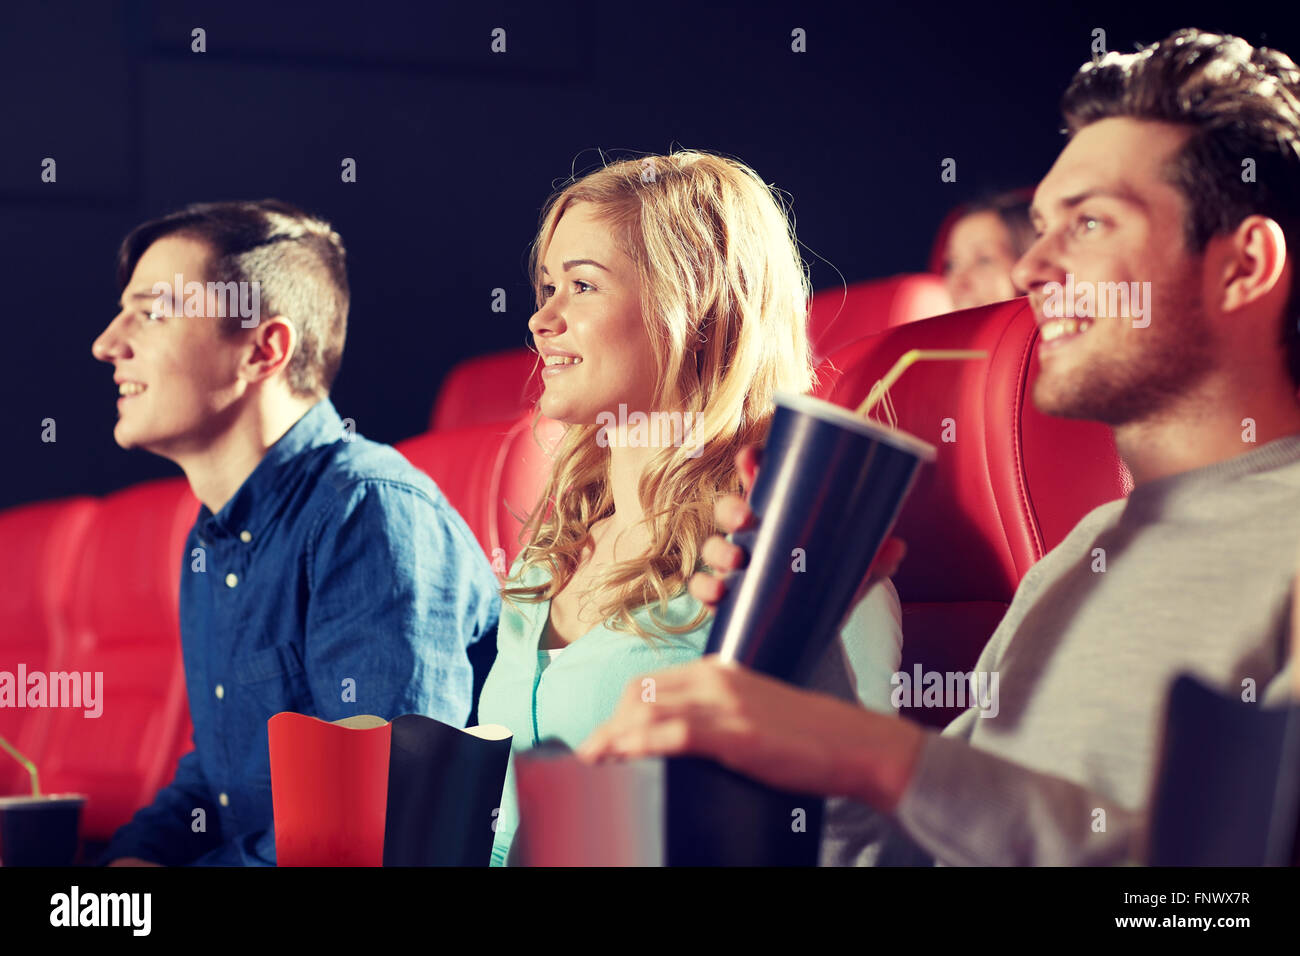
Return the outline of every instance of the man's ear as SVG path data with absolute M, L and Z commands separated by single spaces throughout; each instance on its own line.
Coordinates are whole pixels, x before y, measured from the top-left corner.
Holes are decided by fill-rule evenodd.
M 1281 297 L 1284 305 L 1289 292 L 1281 283 L 1287 264 L 1287 247 L 1285 235 L 1276 221 L 1263 215 L 1246 216 L 1230 236 L 1223 237 L 1225 259 L 1222 274 L 1223 278 L 1221 308 L 1226 312 L 1234 311 L 1256 302 L 1276 291 Z
M 298 337 L 295 325 L 284 316 L 276 315 L 262 320 L 248 333 L 247 348 L 244 360 L 241 364 L 241 374 L 250 382 L 264 381 L 285 369 L 298 345 Z

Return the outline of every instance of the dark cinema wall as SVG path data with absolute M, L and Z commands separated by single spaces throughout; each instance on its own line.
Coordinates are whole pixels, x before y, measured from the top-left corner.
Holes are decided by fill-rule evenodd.
M 610 155 L 691 147 L 737 155 L 789 194 L 815 289 L 924 268 L 935 228 L 952 205 L 992 189 L 1034 183 L 1060 149 L 1058 97 L 1102 28 L 1107 49 L 1129 50 L 1187 24 L 1234 32 L 1300 55 L 1300 33 L 1279 7 L 1180 4 L 1174 9 L 1035 4 L 993 11 L 989 6 L 739 4 L 729 11 L 709 5 L 570 2 L 520 3 L 138 2 L 7 4 L 0 13 L 0 255 L 7 308 L 0 506 L 79 493 L 101 494 L 141 480 L 178 473 L 169 462 L 118 449 L 111 438 L 116 396 L 111 368 L 91 359 L 90 342 L 116 312 L 113 261 L 118 242 L 134 223 L 191 201 L 275 196 L 330 218 L 348 245 L 353 296 L 347 350 L 333 401 L 369 437 L 392 442 L 423 430 L 439 383 L 455 361 L 476 353 L 523 345 L 531 307 L 524 266 L 541 205 L 556 183 Z M 957 182 L 939 178 L 944 158 L 956 159 Z M 356 182 L 341 181 L 343 159 L 356 160 Z M 42 161 L 55 159 L 56 182 L 42 182 Z M 505 53 L 492 52 L 495 28 L 505 29 Z M 203 28 L 206 52 L 192 51 L 194 28 Z M 492 311 L 495 289 L 505 290 L 506 312 Z M 54 419 L 56 442 L 42 441 L 44 420 Z M 799 29 L 807 52 L 790 49 Z

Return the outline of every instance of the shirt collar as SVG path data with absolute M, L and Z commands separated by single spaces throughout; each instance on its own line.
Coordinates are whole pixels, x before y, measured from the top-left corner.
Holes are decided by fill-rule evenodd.
M 1300 433 L 1277 438 L 1257 448 L 1218 462 L 1170 475 L 1138 485 L 1129 493 L 1123 513 L 1137 515 L 1140 520 L 1150 520 L 1152 516 L 1173 513 L 1173 509 L 1205 506 L 1207 492 L 1211 493 L 1219 486 L 1226 486 L 1235 481 L 1300 462 Z
M 308 449 L 332 444 L 342 439 L 343 433 L 342 421 L 329 398 L 324 398 L 314 405 L 272 446 L 232 498 L 214 515 L 205 504 L 201 506 L 198 521 L 200 531 L 206 535 L 236 537 L 248 532 L 251 540 L 259 535 L 278 512 L 281 504 L 294 489 L 297 483 L 292 474 L 295 459 Z

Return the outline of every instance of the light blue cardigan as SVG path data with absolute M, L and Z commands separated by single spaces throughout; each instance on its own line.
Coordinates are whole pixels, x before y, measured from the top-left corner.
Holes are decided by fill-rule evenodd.
M 505 865 L 518 822 L 513 755 L 547 740 L 558 740 L 574 749 L 612 714 L 629 681 L 653 671 L 692 661 L 702 655 L 712 620 L 708 617 L 694 630 L 678 635 L 666 634 L 652 644 L 636 634 L 598 625 L 570 644 L 553 659 L 537 647 L 550 612 L 550 601 L 513 604 L 503 599 L 498 629 L 498 654 L 480 695 L 478 718 L 480 724 L 502 724 L 513 732 L 512 750 L 497 822 L 491 865 Z M 866 707 L 892 715 L 890 678 L 898 669 L 901 657 L 901 614 L 894 586 L 887 579 L 872 587 L 847 618 L 838 641 L 830 646 L 810 686 L 849 700 L 856 698 Z M 856 853 L 879 833 L 880 822 L 862 807 L 830 800 L 824 827 L 822 857 L 824 863 L 856 862 Z M 670 600 L 665 618 L 672 626 L 686 625 L 702 606 L 685 590 Z M 657 633 L 647 606 L 632 613 L 646 631 Z M 528 586 L 548 579 L 545 568 L 533 567 L 523 579 Z M 521 565 L 518 560 L 510 572 L 513 583 Z

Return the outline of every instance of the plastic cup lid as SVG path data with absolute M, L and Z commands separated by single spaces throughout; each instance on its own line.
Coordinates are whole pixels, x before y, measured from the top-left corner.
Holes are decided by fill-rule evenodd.
M 43 794 L 39 796 L 34 796 L 30 794 L 22 795 L 13 795 L 0 797 L 0 810 L 19 808 L 32 808 L 63 803 L 85 803 L 88 797 L 83 794 L 64 793 L 62 794 Z
M 851 411 L 827 401 L 810 396 L 777 391 L 773 396 L 776 404 L 856 432 L 902 451 L 909 453 L 926 462 L 933 462 L 936 457 L 936 450 L 934 446 L 903 431 L 892 429 L 860 417 Z

